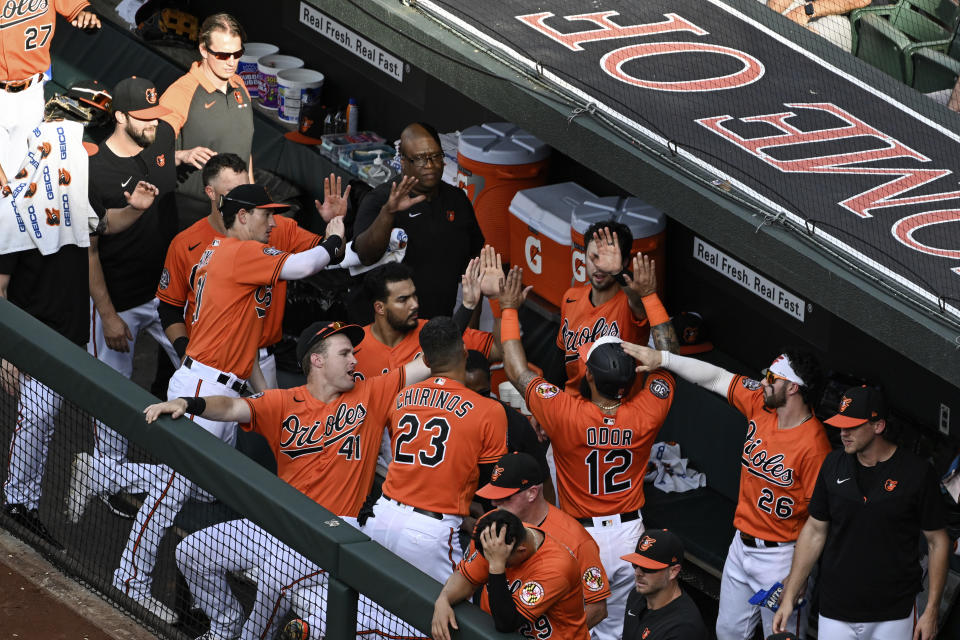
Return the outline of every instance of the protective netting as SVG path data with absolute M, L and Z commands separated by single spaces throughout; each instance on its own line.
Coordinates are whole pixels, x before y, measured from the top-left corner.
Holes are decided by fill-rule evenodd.
M 222 503 L 211 494 L 119 434 L 34 377 L 4 375 L 5 389 L 15 393 L 0 393 L 0 440 L 10 445 L 3 474 L 4 506 L 0 525 L 27 541 L 62 569 L 83 581 L 159 634 L 168 638 L 237 638 L 275 638 L 292 622 L 285 639 L 320 638 L 330 616 L 350 616 L 346 611 L 327 612 L 328 575 L 321 568 Z M 426 636 L 360 594 L 357 638 L 422 638 Z
M 479 3 L 462 0 L 421 0 L 417 6 L 466 38 L 521 69 L 569 101 L 571 118 L 594 118 L 715 190 L 749 205 L 772 222 L 784 223 L 809 241 L 955 323 L 960 321 L 960 282 L 955 275 L 960 252 L 957 200 L 958 138 L 956 116 L 945 109 L 960 71 L 960 53 L 955 41 L 960 9 L 953 0 L 850 0 L 846 2 L 787 0 L 610 0 L 600 3 L 578 0 Z M 953 108 L 960 109 L 960 93 Z

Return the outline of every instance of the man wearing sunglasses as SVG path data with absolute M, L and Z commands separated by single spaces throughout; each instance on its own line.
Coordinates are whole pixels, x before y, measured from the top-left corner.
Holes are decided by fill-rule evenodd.
M 178 134 L 177 159 L 180 164 L 179 175 L 178 201 L 182 228 L 208 214 L 209 202 L 205 194 L 200 170 L 211 157 L 218 153 L 235 153 L 247 164 L 251 183 L 253 179 L 252 159 L 253 117 L 251 101 L 243 80 L 236 72 L 246 36 L 242 27 L 234 17 L 224 12 L 209 16 L 202 23 L 199 36 L 201 61 L 194 63 L 186 74 L 174 82 L 161 96 L 160 102 L 172 112 L 164 118 Z
M 438 315 L 447 315 L 455 306 L 460 278 L 470 259 L 479 254 L 484 245 L 484 238 L 476 219 L 472 204 L 462 190 L 442 182 L 444 158 L 438 134 L 430 125 L 415 123 L 405 128 L 401 135 L 399 153 L 402 160 L 403 175 L 395 181 L 381 185 L 365 196 L 358 209 L 354 230 L 354 247 L 364 264 L 373 264 L 383 255 L 387 247 L 392 228 L 398 227 L 406 230 L 409 240 L 403 262 L 414 270 L 413 278 L 420 301 L 419 317 L 429 319 Z
M 729 548 L 722 575 L 719 611 L 716 630 L 718 640 L 748 640 L 758 624 L 762 624 L 764 637 L 771 635 L 774 612 L 768 608 L 750 604 L 749 600 L 758 591 L 783 581 L 789 572 L 797 539 L 808 517 L 808 506 L 822 462 L 831 449 L 822 424 L 813 414 L 814 392 L 820 386 L 821 372 L 812 355 L 799 349 L 786 349 L 763 373 L 763 379 L 757 381 L 696 359 L 634 345 L 624 345 L 624 350 L 639 362 L 641 371 L 662 367 L 693 383 L 726 397 L 731 405 L 746 416 L 748 423 L 741 458 L 739 497 L 734 518 L 736 532 Z M 806 616 L 795 611 L 783 625 L 803 639 L 806 629 Z

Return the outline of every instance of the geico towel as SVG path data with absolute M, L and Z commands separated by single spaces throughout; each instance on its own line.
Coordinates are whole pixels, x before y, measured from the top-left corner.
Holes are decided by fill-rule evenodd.
M 8 182 L 0 193 L 0 254 L 4 254 L 37 248 L 44 255 L 54 254 L 64 245 L 89 246 L 89 234 L 96 229 L 99 221 L 88 200 L 88 155 L 82 144 L 83 126 L 79 123 L 68 121 L 44 122 L 31 132 L 27 155 L 14 176 L 8 176 Z

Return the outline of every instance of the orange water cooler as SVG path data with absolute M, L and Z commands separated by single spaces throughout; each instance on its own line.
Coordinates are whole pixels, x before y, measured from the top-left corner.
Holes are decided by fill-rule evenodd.
M 523 268 L 523 281 L 525 285 L 532 285 L 537 295 L 558 307 L 561 303 L 563 294 L 571 285 L 573 274 L 571 256 L 571 221 L 574 211 L 588 202 L 600 200 L 596 195 L 573 181 L 518 191 L 510 205 L 510 238 L 512 262 Z
M 466 193 L 472 203 L 486 242 L 496 248 L 504 262 L 511 262 L 511 250 L 509 236 L 509 205 L 517 191 L 546 184 L 550 150 L 549 146 L 531 134 L 511 123 L 488 123 L 466 129 L 461 133 L 458 148 L 458 168 L 457 183 Z
M 587 243 L 583 235 L 589 226 L 596 222 L 611 220 L 625 224 L 630 229 L 633 236 L 632 254 L 642 253 L 651 257 L 656 263 L 656 271 L 659 293 L 663 295 L 663 287 L 666 266 L 665 251 L 665 239 L 666 217 L 662 212 L 638 198 L 632 197 L 628 198 L 608 197 L 587 199 L 573 210 L 571 217 L 571 271 L 576 284 L 582 284 L 586 281 L 585 262 L 585 247 Z

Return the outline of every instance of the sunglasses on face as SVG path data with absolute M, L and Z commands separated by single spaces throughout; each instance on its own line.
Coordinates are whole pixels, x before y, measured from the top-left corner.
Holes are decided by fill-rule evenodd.
M 769 370 L 767 370 L 766 374 L 764 379 L 766 380 L 767 384 L 771 386 L 775 384 L 776 380 L 781 380 L 788 381 L 788 379 L 782 376 L 776 374 Z
M 232 52 L 220 52 L 207 49 L 207 53 L 211 55 L 217 59 L 223 61 L 233 58 L 238 59 L 244 55 L 244 49 L 242 46 L 239 50 Z

